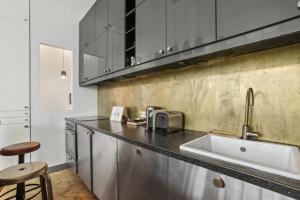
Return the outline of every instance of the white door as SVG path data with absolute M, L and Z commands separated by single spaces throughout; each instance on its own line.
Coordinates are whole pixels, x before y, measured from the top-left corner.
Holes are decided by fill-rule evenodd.
M 28 43 L 29 37 L 28 23 L 21 22 L 14 20 L 8 19 L 4 17 L 0 16 L 0 26 L 1 28 L 0 35 L 0 92 L 1 96 L 0 101 L 0 111 L 19 110 L 27 110 L 29 105 L 29 41 Z
M 0 16 L 4 16 L 7 18 L 17 20 L 23 22 L 27 22 L 29 18 L 29 0 L 0 0 Z M 2 26 L 1 29 L 2 31 Z
M 3 147 L 10 144 L 18 143 L 28 141 L 30 137 L 30 132 L 26 125 L 30 125 L 27 123 L 21 123 L 19 124 L 15 123 L 17 124 L 12 124 L 0 125 L 0 147 Z M 4 156 L 0 156 L 0 170 L 16 164 L 18 163 L 18 156 L 12 156 L 8 157 Z M 27 154 L 25 158 L 25 162 L 29 160 L 29 154 Z
M 0 0 L 0 63 L 0 148 L 17 143 L 30 141 L 30 131 L 29 127 L 30 123 L 29 94 L 29 24 L 28 20 L 29 6 L 28 0 Z M 9 157 L 0 156 L 0 170 L 9 166 L 17 164 L 18 158 L 17 156 Z M 28 162 L 29 155 L 25 158 Z

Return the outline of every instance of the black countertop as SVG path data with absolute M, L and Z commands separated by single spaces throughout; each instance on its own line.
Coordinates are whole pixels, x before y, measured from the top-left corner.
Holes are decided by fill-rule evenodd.
M 206 133 L 197 131 L 185 130 L 170 134 L 146 132 L 144 127 L 140 126 L 137 127 L 110 121 L 105 117 L 94 117 L 95 121 L 92 117 L 81 117 L 79 118 L 67 118 L 66 120 L 72 121 L 92 130 L 103 133 L 127 142 L 177 159 L 224 174 L 238 179 L 279 193 L 296 199 L 300 199 L 300 181 L 293 179 L 265 172 L 251 168 L 200 155 L 180 151 L 180 145 L 205 135 L 208 135 Z

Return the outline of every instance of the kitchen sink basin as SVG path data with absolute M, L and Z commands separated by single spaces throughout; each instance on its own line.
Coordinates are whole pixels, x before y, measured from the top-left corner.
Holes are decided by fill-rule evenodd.
M 213 135 L 207 135 L 184 144 L 180 146 L 180 150 L 190 152 L 196 154 L 210 157 L 233 163 L 241 165 L 260 170 L 271 173 L 276 174 L 294 179 L 300 180 L 300 155 L 299 148 L 293 146 L 285 145 L 263 142 L 248 140 L 244 140 L 235 138 Z

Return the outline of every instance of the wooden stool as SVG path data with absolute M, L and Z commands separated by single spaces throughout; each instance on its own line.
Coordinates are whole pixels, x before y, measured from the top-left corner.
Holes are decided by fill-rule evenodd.
M 40 143 L 38 142 L 25 142 L 23 143 L 19 143 L 11 145 L 5 147 L 0 150 L 0 155 L 5 156 L 19 156 L 19 164 L 24 163 L 24 156 L 26 153 L 30 153 L 35 151 L 40 148 Z
M 36 178 L 40 178 L 41 191 L 43 200 L 53 200 L 53 196 L 52 189 L 51 180 L 47 172 L 48 167 L 46 163 L 42 162 L 32 162 L 30 163 L 25 163 L 12 166 L 1 171 L 0 172 L 0 188 L 5 187 L 3 186 L 18 184 L 23 183 L 26 181 Z M 15 196 L 6 199 L 10 199 L 16 197 L 17 200 L 25 200 L 25 192 L 21 198 L 18 194 Z M 0 199 L 5 198 L 3 197 L 12 191 L 8 191 L 0 196 Z M 30 199 L 34 198 L 39 192 L 38 193 L 29 198 Z
M 38 142 L 26 142 L 22 143 L 19 143 L 11 145 L 5 147 L 0 150 L 0 155 L 5 156 L 18 156 L 18 163 L 20 164 L 24 163 L 24 158 L 26 153 L 30 153 L 35 151 L 40 148 L 40 143 Z M 17 195 L 20 195 L 19 199 L 25 195 L 25 183 L 21 183 L 17 185 Z M 40 186 L 37 184 L 29 184 L 31 185 L 26 185 L 29 186 Z

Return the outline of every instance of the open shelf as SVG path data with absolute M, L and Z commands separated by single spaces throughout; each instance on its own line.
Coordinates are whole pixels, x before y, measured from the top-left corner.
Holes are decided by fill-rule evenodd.
M 135 48 L 135 46 L 136 45 L 132 46 L 126 49 L 125 51 L 129 51 Z
M 126 0 L 126 13 L 128 13 L 135 9 L 136 4 L 136 0 Z
M 136 5 L 136 0 L 126 0 L 126 4 L 125 31 L 125 66 L 128 67 L 133 66 L 135 63 L 135 43 L 136 39 L 135 35 L 136 17 L 136 9 L 135 11 Z
M 126 38 L 125 49 L 132 48 L 130 47 L 135 46 L 135 31 L 130 31 L 130 32 L 126 34 Z
M 132 28 L 125 33 L 128 34 L 133 31 L 135 31 L 135 27 Z
M 126 16 L 126 32 L 127 32 L 132 29 L 135 28 L 135 23 L 136 25 L 135 20 L 136 20 L 135 17 L 135 12 L 132 12 L 130 15 Z

